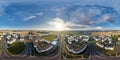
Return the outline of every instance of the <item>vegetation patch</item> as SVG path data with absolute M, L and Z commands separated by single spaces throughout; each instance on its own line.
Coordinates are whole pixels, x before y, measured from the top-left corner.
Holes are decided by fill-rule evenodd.
M 14 42 L 14 43 L 9 45 L 10 47 L 6 49 L 12 54 L 15 55 L 19 54 L 23 52 L 25 48 L 25 46 L 24 42 L 19 42 L 18 41 Z
M 56 37 L 55 35 L 47 35 L 40 37 L 44 39 L 52 42 Z

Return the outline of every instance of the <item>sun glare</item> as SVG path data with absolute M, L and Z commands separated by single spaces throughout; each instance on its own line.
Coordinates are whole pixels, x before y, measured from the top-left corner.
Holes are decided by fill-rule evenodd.
M 60 30 L 58 31 L 64 30 L 68 30 L 70 29 L 66 27 L 66 24 L 63 19 L 59 18 L 56 18 L 54 19 L 48 23 L 50 25 L 54 27 L 52 27 L 53 29 L 51 30 Z
M 59 29 L 62 29 L 63 27 L 63 25 L 61 24 L 57 24 L 55 27 Z
M 64 25 L 60 23 L 56 24 L 58 25 L 55 25 L 56 30 L 64 30 Z

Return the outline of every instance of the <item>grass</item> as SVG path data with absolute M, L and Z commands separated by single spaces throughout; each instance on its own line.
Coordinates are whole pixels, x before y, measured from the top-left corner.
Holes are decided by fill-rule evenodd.
M 78 49 L 84 45 L 81 43 L 77 43 L 73 45 L 72 46 L 75 50 Z
M 83 55 L 84 58 L 89 58 L 89 55 Z
M 59 51 L 59 46 L 56 47 L 56 48 L 50 51 L 46 52 L 38 53 L 35 49 L 35 47 L 32 51 L 32 56 L 40 57 L 41 55 L 41 57 L 44 56 L 52 56 L 56 55 Z
M 46 35 L 48 36 L 44 36 L 40 37 L 51 42 L 57 37 L 54 35 Z
M 97 46 L 95 47 L 105 55 L 108 56 L 116 56 L 120 55 L 118 51 L 119 45 L 116 45 L 114 49 L 115 50 L 106 50 L 103 48 L 101 48 Z
M 119 51 L 118 53 L 119 45 L 116 45 L 114 49 L 115 50 L 106 50 L 106 54 L 105 52 L 106 55 L 114 56 L 118 55 Z
M 24 42 L 19 42 L 18 41 L 14 42 L 13 45 L 12 43 L 10 48 L 7 48 L 7 49 L 11 54 L 16 55 L 22 53 L 25 47 L 25 46 Z
M 40 47 L 44 49 L 44 47 L 45 49 L 48 44 L 44 44 L 44 43 L 39 41 L 38 44 Z

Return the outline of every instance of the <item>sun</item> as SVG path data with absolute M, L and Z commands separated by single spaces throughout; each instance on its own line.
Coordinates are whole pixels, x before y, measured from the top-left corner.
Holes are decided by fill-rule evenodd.
M 55 25 L 56 30 L 64 30 L 64 25 L 60 23 L 59 23 Z
M 60 24 L 60 23 L 55 26 L 55 27 L 59 29 L 63 28 L 63 24 Z
M 57 18 L 53 19 L 51 22 L 50 20 L 48 24 L 52 26 L 53 29 L 52 30 L 62 31 L 61 30 L 63 31 L 64 30 L 70 29 L 66 27 L 66 23 L 63 19 L 59 18 Z

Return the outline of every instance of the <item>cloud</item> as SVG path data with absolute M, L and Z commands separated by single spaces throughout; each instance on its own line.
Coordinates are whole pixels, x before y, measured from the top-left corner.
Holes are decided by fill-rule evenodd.
M 61 18 L 56 18 L 51 21 L 47 23 L 49 24 L 52 25 L 55 25 L 60 24 L 65 25 L 64 19 L 63 21 Z
M 66 27 L 73 29 L 81 29 L 88 28 L 88 25 L 76 24 L 68 22 L 66 23 Z
M 28 21 L 36 18 L 39 16 L 42 16 L 43 14 L 43 12 L 39 12 L 41 13 L 37 13 L 34 15 L 24 18 L 24 21 Z
M 103 28 L 101 27 L 97 27 L 94 29 L 99 30 L 103 30 Z
M 66 21 L 60 18 L 55 18 L 47 23 L 50 25 L 55 26 L 60 25 L 65 29 L 80 29 L 87 28 L 87 25 L 84 25 L 71 23 L 68 21 L 64 22 Z
M 112 24 L 116 23 L 118 20 L 117 19 L 119 14 L 117 12 L 114 8 L 110 7 L 95 5 L 90 5 L 78 6 L 80 5 L 76 6 L 77 5 L 73 6 L 67 9 L 68 12 L 65 14 L 68 16 L 66 16 L 70 22 L 74 23 L 75 24 L 89 25 L 93 25 L 94 24 L 95 25 L 99 23 L 106 22 L 108 22 Z
M 117 15 L 112 15 L 114 14 L 110 15 L 112 14 L 104 14 L 98 18 L 98 22 L 97 20 L 96 23 L 107 22 L 111 23 L 112 24 L 116 23 L 117 19 Z
M 36 13 L 36 15 L 41 16 L 43 15 L 43 12 L 39 12 L 41 13 Z
M 24 18 L 24 21 L 28 21 L 36 18 L 36 16 L 28 16 L 30 17 Z
M 101 27 L 105 26 L 104 27 L 108 28 L 113 25 L 117 23 L 115 22 L 120 22 L 118 19 L 120 17 L 118 17 L 119 15 L 115 9 L 111 7 L 102 6 L 96 5 L 88 5 L 78 6 L 80 5 L 76 6 L 77 5 L 70 7 L 68 7 L 65 11 L 67 12 L 65 12 L 59 16 L 62 16 L 63 15 L 65 19 L 63 20 L 62 18 L 54 20 L 51 21 L 54 23 L 50 23 L 56 25 L 57 25 L 56 21 L 62 23 L 62 26 L 63 24 L 65 28 L 66 27 L 72 29 L 83 29 L 87 30 L 86 29 L 100 30 L 104 29 Z M 94 27 L 97 26 L 99 27 Z
M 55 18 L 47 23 L 50 25 L 54 27 L 53 28 L 52 30 L 67 30 L 70 29 L 65 26 L 66 24 L 64 23 L 66 23 L 63 19 L 59 18 Z
M 3 12 L 2 8 L 0 8 L 0 16 L 3 15 L 4 11 Z

